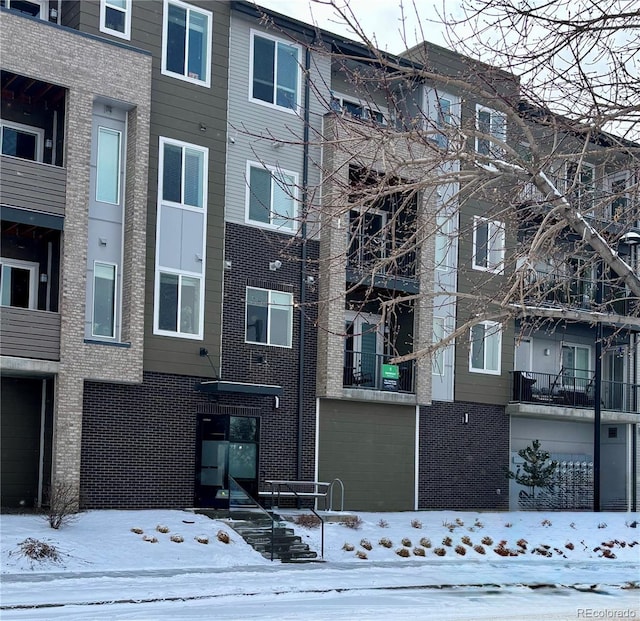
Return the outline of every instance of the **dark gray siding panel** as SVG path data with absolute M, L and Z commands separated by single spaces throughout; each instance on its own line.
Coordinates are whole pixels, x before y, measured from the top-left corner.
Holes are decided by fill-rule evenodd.
M 57 313 L 17 308 L 3 307 L 0 316 L 0 351 L 3 356 L 12 356 L 56 361 L 60 359 L 60 315 Z
M 65 0 L 65 2 L 61 3 L 61 10 L 59 18 L 59 23 L 64 26 L 75 29 L 79 29 L 80 11 L 80 6 L 81 4 L 79 0 Z
M 211 376 L 212 370 L 207 359 L 199 356 L 200 347 L 206 347 L 215 363 L 219 365 L 221 334 L 222 276 L 225 195 L 224 186 L 227 122 L 226 111 L 228 48 L 229 4 L 225 2 L 192 2 L 213 13 L 211 89 L 162 75 L 160 71 L 162 47 L 161 34 L 162 2 L 134 3 L 131 44 L 150 50 L 154 56 L 149 175 L 149 201 L 147 235 L 147 278 L 145 324 L 145 370 L 178 374 Z M 158 168 L 158 148 L 160 136 L 209 148 L 204 336 L 202 340 L 186 339 L 153 335 L 154 290 Z
M 380 511 L 413 510 L 414 504 L 416 412 L 414 408 L 366 403 L 322 400 L 320 408 L 318 461 L 318 475 L 320 480 L 329 481 L 336 477 L 341 479 L 345 485 L 345 508 L 351 510 Z
M 0 163 L 1 168 L 0 183 L 0 200 L 2 204 L 63 216 L 65 212 L 66 172 L 65 168 L 58 167 L 8 156 L 2 156 Z

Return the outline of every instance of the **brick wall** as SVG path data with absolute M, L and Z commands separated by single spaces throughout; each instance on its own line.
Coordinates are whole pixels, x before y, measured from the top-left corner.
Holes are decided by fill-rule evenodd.
M 306 288 L 307 304 L 304 308 L 297 306 L 294 311 L 292 348 L 287 348 L 245 343 L 245 301 L 247 284 L 293 292 L 294 304 L 299 305 L 300 299 L 301 259 L 301 244 L 298 238 L 250 227 L 226 223 L 225 258 L 233 263 L 231 269 L 225 271 L 224 298 L 222 376 L 225 380 L 279 385 L 284 387 L 278 410 L 274 410 L 272 398 L 264 410 L 261 426 L 262 443 L 260 469 L 264 478 L 297 478 L 298 394 L 300 361 L 299 348 L 301 321 L 305 322 L 305 358 L 302 378 L 304 389 L 302 427 L 302 478 L 313 479 L 315 458 L 315 399 L 317 294 L 314 285 Z M 316 276 L 317 242 L 308 242 L 309 272 Z M 220 403 L 255 406 L 256 397 L 221 399 Z M 269 271 L 269 262 L 277 259 L 282 262 L 282 267 L 276 271 Z
M 430 407 L 420 407 L 420 422 L 419 509 L 508 510 L 508 481 L 504 474 L 504 468 L 508 466 L 509 454 L 509 419 L 503 407 L 482 404 L 459 402 L 434 402 Z M 468 413 L 468 424 L 463 423 L 465 413 Z

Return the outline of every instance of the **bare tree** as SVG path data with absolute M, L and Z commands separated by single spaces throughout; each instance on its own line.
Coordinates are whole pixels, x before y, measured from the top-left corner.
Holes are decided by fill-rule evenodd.
M 338 19 L 349 26 L 360 46 L 322 40 L 316 52 L 331 58 L 333 84 L 311 83 L 311 90 L 327 109 L 321 124 L 316 121 L 308 139 L 322 145 L 322 200 L 310 201 L 302 217 L 321 233 L 320 271 L 326 275 L 320 293 L 320 327 L 330 333 L 344 332 L 344 315 L 330 319 L 341 304 L 350 312 L 364 314 L 376 306 L 388 330 L 402 332 L 400 317 L 407 312 L 445 315 L 456 304 L 456 324 L 434 340 L 395 334 L 394 362 L 427 356 L 473 329 L 478 322 L 517 319 L 533 327 L 552 320 L 606 322 L 614 331 L 640 326 L 640 279 L 631 258 L 628 233 L 638 222 L 640 147 L 636 142 L 640 95 L 633 59 L 639 48 L 640 17 L 632 2 L 553 2 L 532 8 L 514 0 L 466 0 L 464 20 L 441 19 L 458 54 L 422 42 L 396 57 L 379 51 L 347 5 L 333 0 L 315 0 L 332 6 Z M 457 258 L 455 287 L 438 275 L 438 267 L 464 244 L 476 254 Z M 464 25 L 468 37 L 454 37 Z M 346 263 L 348 276 L 345 291 L 343 270 Z M 349 93 L 337 94 L 336 83 Z M 416 2 L 410 9 L 420 15 Z

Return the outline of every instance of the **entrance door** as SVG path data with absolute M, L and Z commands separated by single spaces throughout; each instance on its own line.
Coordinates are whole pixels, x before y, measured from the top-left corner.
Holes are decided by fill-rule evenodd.
M 229 508 L 229 477 L 233 478 L 250 496 L 257 499 L 258 493 L 259 417 L 201 414 L 198 418 L 197 451 L 195 498 L 198 507 Z
M 348 312 L 346 316 L 345 329 L 346 334 L 345 345 L 345 386 L 379 387 L 379 372 L 381 368 L 383 351 L 382 320 L 381 316 L 367 313 L 358 313 Z

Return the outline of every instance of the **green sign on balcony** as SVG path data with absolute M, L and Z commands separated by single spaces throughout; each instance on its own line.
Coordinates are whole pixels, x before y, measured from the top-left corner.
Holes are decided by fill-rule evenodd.
M 382 364 L 382 378 L 385 379 L 395 379 L 395 380 L 399 379 L 399 366 L 391 364 Z

